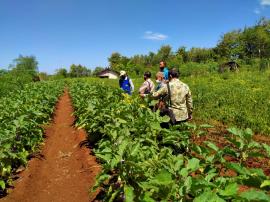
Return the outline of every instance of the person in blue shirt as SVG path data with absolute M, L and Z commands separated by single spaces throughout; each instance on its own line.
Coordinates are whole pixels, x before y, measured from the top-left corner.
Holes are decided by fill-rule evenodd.
M 166 66 L 166 62 L 164 61 L 160 61 L 159 65 L 160 69 L 160 73 L 161 71 L 164 75 L 165 82 L 166 81 L 170 80 L 169 79 L 169 71 L 167 67 Z
M 134 90 L 134 86 L 132 81 L 128 76 L 126 72 L 122 70 L 121 72 L 120 70 L 120 75 L 119 84 L 120 88 L 126 93 L 130 95 L 131 95 Z

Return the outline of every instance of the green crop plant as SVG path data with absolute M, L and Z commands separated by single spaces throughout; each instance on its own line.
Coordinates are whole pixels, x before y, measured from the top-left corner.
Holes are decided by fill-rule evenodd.
M 97 176 L 95 188 L 100 187 L 102 200 L 107 201 L 210 201 L 248 201 L 257 197 L 262 201 L 269 201 L 270 197 L 266 194 L 266 190 L 269 178 L 259 169 L 248 169 L 242 164 L 228 163 L 224 158 L 226 152 L 219 148 L 213 143 L 209 141 L 202 145 L 196 145 L 189 139 L 194 135 L 201 135 L 207 131 L 203 129 L 211 126 L 204 124 L 200 126 L 188 124 L 167 129 L 161 128 L 160 123 L 168 121 L 168 117 L 160 117 L 158 112 L 152 112 L 148 107 L 145 102 L 136 96 L 131 97 L 125 94 L 120 90 L 101 83 L 97 84 L 88 80 L 73 80 L 68 82 L 76 117 L 76 126 L 84 128 L 88 133 L 89 144 L 93 147 L 93 152 L 103 167 L 102 172 Z M 255 185 L 258 190 L 251 190 L 238 194 L 239 186 L 249 184 L 255 176 L 259 179 Z M 224 167 L 234 169 L 237 174 L 235 177 L 219 175 Z
M 12 182 L 11 174 L 21 165 L 26 165 L 29 155 L 38 149 L 39 143 L 41 143 L 43 139 L 43 124 L 48 123 L 53 113 L 54 108 L 59 96 L 63 91 L 63 82 L 41 82 L 39 83 L 26 85 L 23 90 L 15 91 L 7 96 L 0 99 L 0 177 L 0 192 L 4 192 L 6 189 Z

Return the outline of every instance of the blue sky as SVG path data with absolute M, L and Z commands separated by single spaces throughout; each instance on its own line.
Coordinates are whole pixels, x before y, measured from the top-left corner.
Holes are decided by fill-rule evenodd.
M 170 44 L 175 51 L 179 46 L 194 47 L 214 47 L 222 34 L 232 30 L 252 25 L 263 16 L 270 18 L 270 0 L 22 0 L 0 0 L 0 68 L 7 68 L 12 60 L 20 55 L 35 55 L 39 63 L 39 70 L 48 73 L 53 73 L 57 68 L 64 67 L 68 69 L 71 64 L 81 64 L 91 68 L 108 65 L 107 58 L 114 52 L 119 52 L 123 55 L 130 56 L 137 54 L 146 54 L 150 51 L 156 52 L 162 45 Z

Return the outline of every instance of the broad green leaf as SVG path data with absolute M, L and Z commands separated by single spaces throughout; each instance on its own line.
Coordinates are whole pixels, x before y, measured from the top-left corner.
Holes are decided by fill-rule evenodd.
M 0 186 L 2 190 L 5 190 L 6 186 L 4 181 L 2 180 L 0 180 Z
M 268 202 L 270 201 L 270 196 L 268 195 L 264 192 L 262 191 L 251 190 L 244 192 L 240 194 L 240 197 L 248 201 L 253 201 Z
M 250 174 L 249 170 L 246 169 L 248 168 L 243 167 L 238 163 L 226 163 L 226 165 L 228 168 L 233 170 L 240 174 L 244 175 L 248 175 Z
M 195 170 L 199 169 L 200 165 L 200 160 L 196 158 L 193 158 L 188 160 L 187 169 L 193 171 L 197 171 Z
M 232 127 L 234 128 L 231 128 L 227 129 L 227 131 L 234 135 L 238 136 L 242 136 L 242 131 L 239 129 Z
M 209 173 L 211 174 L 207 174 L 207 176 L 205 178 L 206 181 L 209 182 L 216 176 L 217 176 L 217 173 Z
M 204 192 L 200 195 L 194 199 L 194 202 L 224 202 L 226 201 L 221 198 L 215 193 L 211 191 L 206 191 Z
M 163 185 L 168 185 L 172 183 L 173 181 L 172 182 L 172 177 L 170 173 L 166 170 L 162 170 L 161 172 L 154 177 L 151 181 L 153 183 Z
M 96 178 L 96 182 L 92 189 L 95 191 L 103 182 L 104 184 L 104 181 L 108 180 L 110 177 L 110 175 L 106 174 L 102 174 L 100 175 Z
M 155 200 L 151 198 L 151 197 L 150 193 L 144 193 L 144 195 L 142 201 L 143 202 L 155 202 Z
M 140 148 L 140 143 L 139 142 L 136 144 L 135 145 L 132 149 L 131 154 L 130 152 L 130 156 L 136 156 Z
M 220 190 L 219 193 L 220 195 L 225 196 L 232 196 L 236 195 L 238 190 L 238 186 L 237 183 L 231 183 L 233 184 L 228 184 L 230 185 L 226 186 L 224 190 Z
M 160 130 L 161 129 L 160 124 L 161 123 L 155 122 L 151 124 L 151 128 L 156 130 Z
M 184 184 L 186 188 L 187 192 L 189 192 L 191 188 L 192 184 L 192 177 L 190 176 L 188 176 L 185 181 Z
M 119 148 L 118 155 L 121 156 L 123 156 L 124 152 L 127 147 L 129 143 L 129 141 L 128 140 L 124 140 L 120 143 Z
M 270 146 L 264 143 L 263 146 L 268 156 L 269 158 L 270 156 Z
M 263 182 L 260 186 L 260 188 L 263 188 L 267 186 L 270 186 L 270 180 L 267 180 L 263 181 Z
M 182 167 L 184 162 L 183 159 L 178 159 L 174 166 L 174 170 L 177 171 L 179 171 L 181 167 Z
M 134 198 L 134 191 L 133 187 L 126 185 L 124 186 L 125 200 L 127 202 L 133 202 Z
M 120 123 L 125 124 L 128 122 L 123 119 L 119 118 L 117 118 L 116 121 Z
M 219 148 L 213 143 L 209 141 L 205 141 L 204 143 L 210 148 L 217 152 L 218 150 L 219 152 Z
M 182 170 L 181 168 L 180 174 L 181 176 L 186 177 L 187 177 L 189 173 L 187 168 L 183 168 Z
M 252 130 L 250 128 L 246 128 L 248 129 L 245 129 L 244 133 L 245 137 L 248 141 L 251 141 L 253 134 Z
M 261 177 L 262 178 L 266 178 L 266 175 L 265 175 L 263 170 L 260 168 L 253 168 L 249 170 L 251 171 L 250 172 L 252 176 Z

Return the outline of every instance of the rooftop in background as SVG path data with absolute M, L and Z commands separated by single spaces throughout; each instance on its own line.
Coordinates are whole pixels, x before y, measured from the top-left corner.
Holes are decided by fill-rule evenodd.
M 106 69 L 102 71 L 99 73 L 98 72 L 98 77 L 102 78 L 117 79 L 118 79 L 119 75 L 119 72 L 112 70 L 108 68 L 106 68 Z

